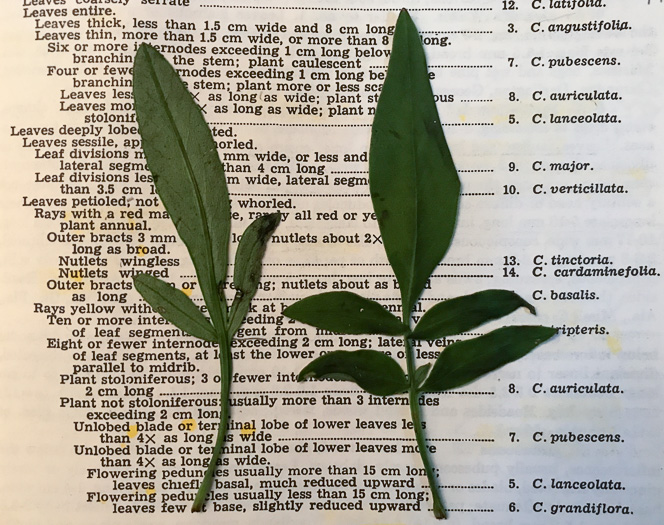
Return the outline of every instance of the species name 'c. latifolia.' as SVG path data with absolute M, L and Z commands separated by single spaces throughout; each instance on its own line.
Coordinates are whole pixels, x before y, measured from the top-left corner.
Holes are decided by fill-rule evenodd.
M 237 247 L 234 264 L 233 283 L 236 292 L 230 308 L 225 297 L 231 220 L 229 199 L 223 167 L 218 156 L 215 143 L 199 108 L 176 72 L 163 56 L 151 46 L 142 44 L 137 52 L 134 64 L 133 87 L 135 105 L 144 154 L 157 192 L 190 255 L 210 319 L 206 318 L 186 293 L 145 272 L 134 277 L 134 287 L 149 304 L 167 320 L 186 333 L 219 345 L 221 379 L 220 418 L 216 442 L 203 479 L 192 507 L 192 512 L 200 511 L 211 487 L 226 435 L 229 412 L 229 398 L 232 374 L 231 345 L 233 338 L 249 309 L 250 302 L 257 291 L 261 275 L 263 257 L 270 237 L 280 222 L 280 213 L 263 215 L 247 227 Z
M 417 367 L 412 341 L 436 339 L 465 332 L 524 307 L 534 314 L 534 308 L 515 293 L 505 290 L 487 290 L 441 302 L 429 309 L 413 328 L 411 314 L 429 278 L 448 250 L 454 233 L 460 190 L 460 181 L 442 130 L 429 80 L 425 56 L 417 29 L 406 11 L 402 10 L 397 22 L 388 69 L 373 121 L 369 163 L 370 193 L 387 257 L 400 287 L 403 318 L 399 319 L 376 302 L 349 292 L 328 292 L 303 299 L 285 309 L 284 315 L 318 328 L 345 334 L 378 334 L 404 337 L 406 371 L 391 357 L 376 350 L 336 351 L 325 354 L 308 364 L 299 374 L 298 380 L 331 378 L 352 381 L 371 394 L 381 396 L 407 393 L 416 440 L 432 493 L 434 514 L 439 520 L 447 517 L 427 450 L 419 401 L 422 394 L 446 391 L 463 386 L 485 374 L 524 356 L 556 333 L 555 328 L 540 326 L 511 326 L 500 328 L 478 337 L 453 343 L 445 348 L 435 362 Z

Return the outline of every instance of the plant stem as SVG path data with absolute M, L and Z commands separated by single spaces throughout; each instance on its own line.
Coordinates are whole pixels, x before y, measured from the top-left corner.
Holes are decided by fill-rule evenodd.
M 416 367 L 413 349 L 410 341 L 407 336 L 404 339 L 406 351 L 407 369 L 410 384 L 409 391 L 409 402 L 410 410 L 419 451 L 428 480 L 433 500 L 433 510 L 434 514 L 437 519 L 446 519 L 446 513 L 433 469 L 426 446 L 426 442 L 423 428 L 419 400 L 421 394 L 418 390 L 418 386 L 415 381 L 415 373 Z
M 221 455 L 228 427 L 229 405 L 229 401 L 232 371 L 232 366 L 230 346 L 226 332 L 219 337 L 220 354 L 221 388 L 220 395 L 220 417 L 215 446 L 202 482 L 194 501 L 191 512 L 200 512 L 213 483 L 215 471 L 217 467 L 217 462 Z

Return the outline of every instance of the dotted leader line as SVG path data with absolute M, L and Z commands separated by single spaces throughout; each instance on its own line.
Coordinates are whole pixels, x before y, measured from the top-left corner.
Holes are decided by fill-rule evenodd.
M 448 509 L 450 508 L 446 509 L 448 512 L 486 512 L 491 513 L 495 511 L 492 509 Z
M 302 297 L 268 297 L 264 298 L 258 297 L 254 297 L 253 301 L 272 301 L 270 302 L 279 301 L 298 301 L 302 299 Z M 368 299 L 376 301 L 397 302 L 399 301 L 399 298 L 393 297 L 368 297 Z M 446 301 L 450 299 L 449 297 L 421 297 L 418 301 Z M 203 297 L 196 297 L 192 299 L 195 302 L 203 302 Z M 469 333 L 467 335 L 474 335 Z M 484 335 L 482 334 L 475 334 L 478 335 Z M 298 277 L 297 275 L 292 277 Z
M 416 441 L 416 438 L 377 437 L 306 437 L 294 437 L 292 438 L 279 438 L 279 441 L 397 441 L 401 442 Z M 490 438 L 425 438 L 426 441 L 437 442 L 495 442 L 495 440 Z
M 306 274 L 306 277 L 317 278 L 337 278 L 335 277 L 344 278 L 394 278 L 393 274 L 382 275 L 380 274 Z M 462 277 L 475 278 L 489 278 L 494 276 L 492 275 L 464 275 L 458 274 L 454 275 L 442 274 L 434 275 L 430 277 L 437 278 Z M 303 277 L 300 275 L 280 275 L 264 275 L 264 277 L 271 278 L 296 278 Z
M 302 123 L 268 123 L 260 122 L 254 123 L 250 122 L 246 123 L 230 122 L 216 122 L 210 124 L 215 125 L 233 125 L 256 126 L 269 126 L 292 127 L 327 127 L 331 128 L 338 127 L 369 127 L 373 125 L 369 123 L 365 124 L 324 124 Z
M 339 128 L 356 127 L 354 128 L 365 127 L 372 127 L 371 123 L 363 124 L 325 124 L 303 123 L 277 123 L 255 122 L 256 123 L 248 122 L 215 122 L 211 125 L 220 125 L 257 126 L 295 127 L 316 127 Z M 493 123 L 442 123 L 442 126 L 493 126 Z
M 328 266 L 339 266 L 343 267 L 352 266 L 390 266 L 389 263 L 267 263 L 262 266 L 315 266 L 319 267 Z M 494 263 L 440 263 L 439 266 L 494 266 Z
M 492 173 L 495 171 L 492 169 L 464 169 L 466 170 L 459 169 L 458 172 L 461 173 Z M 369 174 L 369 170 L 359 170 L 357 171 L 331 171 L 330 174 Z
M 286 390 L 282 391 L 245 391 L 233 392 L 234 395 L 250 395 L 273 394 L 322 394 L 326 393 L 341 394 L 364 394 L 367 392 L 357 389 L 359 390 L 327 390 L 305 391 L 290 391 Z M 469 391 L 454 392 L 446 391 L 444 392 L 437 392 L 427 393 L 426 396 L 433 395 L 495 395 L 495 392 L 485 391 L 486 392 L 478 391 L 475 392 Z M 218 396 L 220 392 L 197 392 L 175 393 L 165 392 L 167 393 L 159 393 L 163 396 L 180 396 L 203 395 L 211 395 Z
M 425 34 L 491 34 L 494 32 L 490 30 L 484 31 L 480 30 L 476 31 L 471 30 L 467 30 L 447 31 L 440 30 L 438 31 L 420 31 L 420 33 Z
M 472 485 L 441 485 L 437 486 L 440 488 L 451 489 L 487 489 L 491 490 L 495 489 L 495 486 Z
M 429 68 L 443 68 L 462 69 L 466 69 L 466 68 L 470 69 L 493 68 L 493 65 L 428 65 Z M 370 65 L 369 68 L 387 68 L 387 65 Z
M 353 266 L 363 267 L 370 266 L 372 267 L 377 266 L 390 266 L 389 263 L 266 263 L 262 266 L 290 266 L 301 267 L 305 266 L 320 267 L 338 266 L 342 267 Z M 439 266 L 451 266 L 455 267 L 462 266 L 480 266 L 489 267 L 495 265 L 492 263 L 440 263 Z M 196 276 L 189 276 L 192 278 Z
M 332 194 L 326 193 L 322 194 L 314 193 L 278 193 L 237 193 L 229 193 L 230 196 L 237 197 L 241 196 L 244 197 L 322 197 L 326 198 L 335 197 L 345 198 L 350 197 L 361 197 L 365 198 L 370 196 L 370 194 Z M 462 192 L 461 196 L 493 196 L 496 194 L 492 192 Z
M 346 268 L 350 266 L 363 267 L 390 266 L 389 263 L 264 263 L 263 266 L 286 267 L 342 267 Z M 439 266 L 460 267 L 491 267 L 495 265 L 492 263 L 440 263 Z M 193 279 L 197 277 L 196 275 L 181 275 L 182 279 Z M 299 277 L 296 275 L 289 275 L 286 277 Z M 229 263 L 229 267 L 235 264 L 233 263 Z M 275 277 L 273 276 L 266 276 L 267 277 Z M 388 276 L 393 278 L 393 275 Z
M 400 10 L 400 8 L 362 8 L 340 7 L 325 7 L 303 6 L 258 6 L 236 5 L 201 4 L 202 8 L 238 9 L 252 9 L 275 10 L 301 10 L 324 11 L 355 11 L 378 12 L 395 12 Z M 427 12 L 436 11 L 490 11 L 494 8 L 409 8 L 410 12 L 421 11 Z

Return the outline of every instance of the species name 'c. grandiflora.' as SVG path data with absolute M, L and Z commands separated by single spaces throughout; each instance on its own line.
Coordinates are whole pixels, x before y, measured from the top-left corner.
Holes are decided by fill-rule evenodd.
M 396 25 L 388 69 L 373 121 L 369 163 L 370 193 L 387 257 L 400 287 L 403 318 L 399 319 L 376 302 L 349 292 L 328 292 L 303 299 L 286 308 L 283 315 L 319 328 L 345 334 L 379 334 L 404 337 L 406 371 L 390 356 L 376 350 L 336 351 L 325 354 L 308 364 L 299 374 L 298 380 L 331 378 L 352 381 L 371 394 L 383 396 L 407 393 L 416 439 L 432 493 L 434 514 L 439 520 L 447 517 L 427 451 L 419 402 L 423 393 L 440 392 L 463 386 L 485 374 L 522 357 L 557 333 L 554 328 L 539 326 L 511 326 L 500 328 L 478 337 L 453 343 L 443 350 L 433 365 L 427 363 L 417 368 L 411 340 L 431 340 L 465 332 L 524 307 L 534 314 L 534 308 L 515 293 L 505 290 L 487 290 L 441 302 L 429 309 L 413 328 L 411 313 L 429 278 L 449 248 L 455 228 L 460 190 L 460 182 L 442 130 L 428 76 L 426 60 L 417 29 L 406 11 L 402 10 Z
M 232 374 L 231 345 L 234 336 L 248 311 L 250 302 L 258 288 L 262 267 L 262 260 L 270 237 L 280 221 L 279 212 L 262 216 L 247 227 L 237 247 L 234 264 L 233 283 L 236 292 L 230 308 L 225 297 L 231 220 L 229 199 L 223 167 L 219 159 L 214 140 L 199 108 L 176 72 L 162 55 L 149 45 L 144 44 L 138 49 L 134 63 L 133 88 L 135 105 L 144 154 L 157 192 L 190 255 L 209 316 L 209 321 L 186 294 L 152 275 L 143 272 L 134 277 L 134 287 L 149 304 L 167 320 L 188 334 L 219 345 L 221 378 L 220 419 L 216 442 L 203 480 L 193 503 L 192 512 L 200 511 L 211 487 L 226 435 L 229 412 L 229 398 Z

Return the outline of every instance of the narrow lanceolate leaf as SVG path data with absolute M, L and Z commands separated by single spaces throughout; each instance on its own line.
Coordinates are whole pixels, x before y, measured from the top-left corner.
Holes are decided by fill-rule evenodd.
M 486 374 L 522 357 L 557 333 L 555 328 L 539 326 L 509 326 L 498 329 L 487 334 L 470 340 L 454 343 L 446 348 L 437 359 L 431 372 L 420 389 L 425 392 L 435 392 L 448 390 L 462 386 Z
M 460 182 L 442 130 L 428 76 L 426 61 L 418 32 L 406 11 L 402 10 L 397 22 L 388 70 L 375 113 L 372 130 L 369 165 L 370 192 L 387 256 L 399 283 L 404 308 L 409 313 L 434 269 L 445 255 L 451 242 L 456 221 L 460 187 Z
M 221 318 L 217 286 L 226 279 L 230 223 L 230 206 L 223 168 L 218 156 L 215 143 L 199 108 L 175 71 L 162 55 L 149 45 L 143 44 L 137 52 L 134 65 L 133 84 L 135 105 L 144 153 L 158 194 L 172 219 L 180 236 L 187 247 L 193 262 L 205 301 L 214 319 Z
M 262 262 L 270 237 L 280 222 L 281 218 L 280 212 L 259 217 L 248 226 L 242 236 L 236 252 L 233 278 L 236 294 L 231 310 L 231 315 L 229 333 L 234 334 L 241 324 L 248 310 L 250 302 L 258 288 L 262 270 Z
M 323 379 L 327 378 L 348 381 L 352 381 L 369 393 L 382 396 L 391 395 L 404 392 L 408 387 L 408 382 L 402 369 L 395 360 L 381 352 L 373 350 L 360 350 L 358 351 L 336 351 L 323 355 L 310 363 L 298 374 L 298 381 L 303 381 L 309 378 L 318 379 Z
M 459 334 L 477 327 L 489 321 L 502 317 L 511 313 L 519 307 L 526 307 L 532 314 L 536 314 L 534 307 L 514 293 L 506 290 L 486 290 L 477 293 L 440 302 L 431 308 L 423 315 L 410 336 L 411 338 L 431 340 L 450 335 Z
M 217 338 L 214 328 L 197 307 L 185 293 L 173 287 L 167 283 L 149 274 L 141 273 L 133 278 L 135 288 L 152 308 L 179 329 L 193 336 L 209 341 L 216 342 Z
M 284 310 L 283 315 L 318 328 L 345 334 L 369 334 L 402 335 L 408 332 L 409 328 L 405 325 L 395 316 L 389 312 L 378 303 L 353 293 L 340 291 L 341 292 L 328 292 L 308 297 L 295 303 Z

